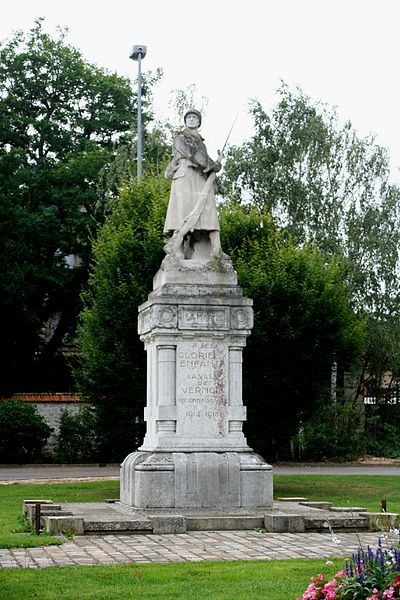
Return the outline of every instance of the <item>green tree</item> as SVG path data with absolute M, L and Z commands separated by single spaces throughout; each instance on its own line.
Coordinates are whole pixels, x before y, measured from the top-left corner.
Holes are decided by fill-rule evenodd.
M 143 434 L 143 410 L 146 392 L 146 364 L 144 347 L 137 334 L 137 310 L 152 289 L 152 279 L 158 269 L 163 257 L 163 243 L 162 230 L 169 193 L 169 182 L 157 176 L 147 175 L 139 185 L 133 176 L 124 186 L 94 245 L 93 253 L 94 259 L 88 288 L 83 296 L 84 308 L 79 329 L 80 359 L 75 371 L 79 392 L 85 399 L 98 406 L 99 422 L 98 434 L 100 451 L 107 459 L 119 460 L 136 447 Z M 121 429 L 128 433 L 121 437 Z
M 0 463 L 10 463 L 31 462 L 40 457 L 43 448 L 51 432 L 51 428 L 47 425 L 42 417 L 38 413 L 36 407 L 32 404 L 24 402 L 12 400 L 0 401 Z
M 373 368 L 375 357 L 383 352 L 378 340 L 388 343 L 383 354 L 394 359 L 386 363 L 384 369 L 398 370 L 396 357 L 399 338 L 394 339 L 393 332 L 399 331 L 400 316 L 398 298 L 400 291 L 398 252 L 400 237 L 399 209 L 400 193 L 399 187 L 390 182 L 389 159 L 386 150 L 377 145 L 373 136 L 360 138 L 349 122 L 341 124 L 334 108 L 314 102 L 299 89 L 293 90 L 283 84 L 279 91 L 279 102 L 268 114 L 257 101 L 253 102 L 251 108 L 255 129 L 255 135 L 241 146 L 232 149 L 226 164 L 225 181 L 238 201 L 249 201 L 261 211 L 268 207 L 281 226 L 293 235 L 299 244 L 313 243 L 329 258 L 334 257 L 339 261 L 343 280 L 348 288 L 352 304 L 360 316 L 367 314 L 370 321 L 368 343 L 365 349 L 364 368 Z
M 126 162 L 132 154 L 131 137 L 135 137 L 134 108 L 135 98 L 129 80 L 87 62 L 79 51 L 67 44 L 65 29 L 53 37 L 44 32 L 42 20 L 38 20 L 27 34 L 18 31 L 12 39 L 0 44 L 0 260 L 2 266 L 0 276 L 0 326 L 2 333 L 0 386 L 3 393 L 26 388 L 50 389 L 62 385 L 69 386 L 68 370 L 59 356 L 60 347 L 73 338 L 79 304 L 80 290 L 86 279 L 91 250 L 91 242 L 119 182 L 112 164 L 116 155 L 124 154 Z M 160 75 L 143 78 L 144 122 L 146 127 L 152 117 L 148 103 L 151 87 Z M 162 144 L 155 147 L 154 138 L 145 140 L 145 152 L 163 152 Z
M 239 281 L 246 295 L 254 300 L 254 328 L 248 342 L 244 360 L 244 398 L 248 408 L 248 434 L 252 445 L 271 460 L 289 457 L 290 439 L 297 433 L 301 423 L 312 415 L 319 403 L 330 401 L 330 375 L 332 363 L 338 362 L 349 367 L 360 355 L 363 339 L 363 324 L 356 318 L 350 305 L 347 293 L 341 281 L 341 270 L 334 261 L 327 262 L 322 253 L 307 244 L 299 248 L 285 235 L 277 230 L 268 212 L 261 213 L 254 207 L 230 203 L 221 209 L 221 227 L 224 250 L 231 255 L 238 273 Z

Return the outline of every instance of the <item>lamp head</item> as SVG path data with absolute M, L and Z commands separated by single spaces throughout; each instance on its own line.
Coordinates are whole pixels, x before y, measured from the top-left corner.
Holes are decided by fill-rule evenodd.
M 147 47 L 144 45 L 134 45 L 131 50 L 129 56 L 130 58 L 134 60 L 138 60 L 140 55 L 141 59 L 145 57 L 147 52 Z

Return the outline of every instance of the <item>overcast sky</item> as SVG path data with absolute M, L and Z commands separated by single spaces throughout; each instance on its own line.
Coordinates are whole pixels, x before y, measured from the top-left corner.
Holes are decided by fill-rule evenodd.
M 129 49 L 134 44 L 147 44 L 148 52 L 143 62 L 143 71 L 163 68 L 163 81 L 156 93 L 157 111 L 162 115 L 168 115 L 172 90 L 185 88 L 193 82 L 201 95 L 210 98 L 202 129 L 211 156 L 221 147 L 235 115 L 240 113 L 230 141 L 238 144 L 251 134 L 251 122 L 247 114 L 249 98 L 258 98 L 266 109 L 276 102 L 275 92 L 282 80 L 299 86 L 313 98 L 336 106 L 342 119 L 350 119 L 361 135 L 375 133 L 379 144 L 388 148 L 395 171 L 400 167 L 400 86 L 399 82 L 400 36 L 400 0 L 249 0 L 237 2 L 233 0 L 203 0 L 197 3 L 178 0 L 114 0 L 110 2 L 87 0 L 60 2 L 56 0 L 20 0 L 3 4 L 0 22 L 0 39 L 6 39 L 15 29 L 30 29 L 36 17 L 45 16 L 46 29 L 52 33 L 56 25 L 69 26 L 69 42 L 80 49 L 87 60 L 134 79 L 138 65 L 129 59 Z

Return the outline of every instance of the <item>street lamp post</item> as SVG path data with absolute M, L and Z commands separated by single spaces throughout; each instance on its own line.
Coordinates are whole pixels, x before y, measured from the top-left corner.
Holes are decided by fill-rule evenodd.
M 138 62 L 138 103 L 137 126 L 138 131 L 137 152 L 137 178 L 139 182 L 142 177 L 142 122 L 141 99 L 141 59 L 146 56 L 147 48 L 145 45 L 134 45 L 131 50 L 129 57 L 134 60 Z

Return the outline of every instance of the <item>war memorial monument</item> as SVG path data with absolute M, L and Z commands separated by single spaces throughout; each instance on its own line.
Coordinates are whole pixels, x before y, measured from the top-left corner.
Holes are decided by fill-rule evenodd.
M 185 129 L 175 137 L 172 158 L 165 176 L 173 181 L 164 230 L 172 235 L 165 246 L 166 256 L 154 278 L 153 290 L 144 304 L 139 307 L 139 334 L 145 345 L 148 360 L 147 379 L 146 433 L 142 446 L 126 458 L 121 467 L 121 504 L 140 509 L 154 508 L 193 509 L 245 509 L 268 508 L 272 506 L 272 468 L 247 445 L 242 429 L 247 414 L 242 399 L 242 353 L 253 322 L 252 301 L 244 297 L 230 259 L 221 249 L 215 193 L 218 189 L 216 173 L 221 167 L 220 161 L 211 160 L 198 130 L 201 123 L 201 113 L 190 109 L 185 116 Z
M 23 500 L 23 510 L 32 523 L 50 533 L 70 531 L 76 534 L 135 533 L 170 534 L 196 530 L 259 529 L 271 532 L 292 532 L 346 530 L 365 530 L 381 521 L 382 513 L 367 513 L 363 508 L 335 507 L 329 502 L 311 502 L 304 498 L 279 498 L 273 503 L 272 467 L 248 446 L 242 430 L 247 412 L 242 402 L 242 352 L 252 328 L 252 300 L 244 298 L 230 259 L 221 249 L 218 218 L 214 196 L 219 187 L 216 175 L 220 168 L 220 159 L 211 160 L 198 130 L 202 116 L 195 110 L 189 110 L 185 116 L 185 129 L 175 137 L 173 157 L 165 175 L 173 181 L 164 231 L 171 234 L 165 246 L 166 256 L 154 278 L 153 289 L 145 303 L 139 307 L 139 333 L 147 352 L 147 405 L 145 411 L 146 433 L 142 446 L 125 458 L 120 471 L 120 499 L 94 503 L 67 503 L 57 506 L 50 500 Z M 387 512 L 388 523 L 393 525 L 398 516 Z

